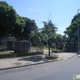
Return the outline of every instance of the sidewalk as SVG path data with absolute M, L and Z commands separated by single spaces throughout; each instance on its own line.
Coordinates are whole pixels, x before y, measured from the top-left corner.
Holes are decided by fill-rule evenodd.
M 49 60 L 51 59 L 47 59 L 46 60 L 45 55 L 31 56 L 25 57 L 11 58 L 4 59 L 0 59 L 0 70 L 3 70 L 8 69 L 21 67 L 26 66 L 34 65 L 48 62 L 56 61 L 64 59 L 67 59 L 77 55 L 77 53 L 50 53 L 59 57 L 57 59 L 53 59 Z M 48 55 L 48 54 L 47 53 L 47 55 Z

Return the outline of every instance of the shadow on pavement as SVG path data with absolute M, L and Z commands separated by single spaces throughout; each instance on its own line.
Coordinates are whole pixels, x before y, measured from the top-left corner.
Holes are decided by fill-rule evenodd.
M 33 57 L 21 58 L 17 60 L 20 61 L 27 61 L 38 62 L 42 60 L 44 61 L 48 61 L 48 59 L 44 58 L 41 56 L 31 56 Z

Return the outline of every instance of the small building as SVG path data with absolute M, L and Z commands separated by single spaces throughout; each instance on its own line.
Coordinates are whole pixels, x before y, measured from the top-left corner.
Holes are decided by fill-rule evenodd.
M 30 41 L 24 40 L 20 41 L 16 41 L 14 44 L 14 53 L 23 54 L 25 54 L 29 52 L 30 50 L 31 45 Z
M 1 40 L 1 44 L 8 50 L 13 50 L 14 48 L 14 41 L 15 43 L 16 39 L 12 37 L 6 37 L 8 38 L 4 38 Z

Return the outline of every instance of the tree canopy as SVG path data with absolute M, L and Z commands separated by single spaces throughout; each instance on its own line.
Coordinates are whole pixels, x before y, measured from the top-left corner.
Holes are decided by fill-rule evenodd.
M 78 42 L 78 23 L 80 28 L 80 13 L 74 16 L 73 19 L 71 20 L 71 23 L 70 26 L 66 28 L 66 31 L 63 32 L 69 37 L 67 38 L 67 44 L 65 44 L 70 46 L 67 46 L 68 49 L 70 49 L 70 47 L 73 48 L 73 50 L 77 50 L 77 48 L 78 46 L 77 46 L 78 45 L 77 42 Z M 74 46 L 72 46 L 73 44 Z M 73 47 L 74 47 L 74 48 Z
M 26 17 L 21 17 L 23 18 L 25 22 L 25 26 L 22 34 L 24 39 L 30 40 L 30 35 L 31 31 L 32 31 L 38 28 L 35 22 L 35 20 L 32 20 Z
M 9 5 L 4 1 L 0 1 L 0 37 L 3 37 L 1 38 L 8 36 L 10 35 L 8 34 L 10 34 L 15 37 L 18 38 L 22 32 L 25 26 L 25 22 L 22 17 L 17 14 L 13 7 Z
M 80 13 L 76 15 L 75 15 L 72 20 L 70 26 L 65 29 L 67 30 L 63 32 L 67 35 L 68 35 L 68 39 L 69 38 L 72 40 L 77 40 L 78 38 L 78 22 L 80 24 L 80 17 L 79 19 Z M 79 26 L 80 26 L 80 25 L 79 25 Z
M 55 32 L 57 31 L 57 26 L 56 28 L 54 24 L 53 24 L 51 20 L 47 21 L 49 22 L 44 22 L 46 21 L 43 22 L 44 26 L 42 29 L 42 34 L 44 35 L 43 38 L 43 39 L 47 41 L 55 36 Z
M 55 32 L 57 31 L 57 27 L 55 27 L 55 26 L 52 22 L 50 19 L 48 22 L 43 21 L 45 22 L 43 22 L 44 25 L 45 26 L 39 29 L 37 29 L 31 32 L 31 39 L 34 38 L 32 39 L 39 43 L 39 41 L 44 42 L 46 42 L 47 44 L 48 40 L 54 39 L 56 33 Z

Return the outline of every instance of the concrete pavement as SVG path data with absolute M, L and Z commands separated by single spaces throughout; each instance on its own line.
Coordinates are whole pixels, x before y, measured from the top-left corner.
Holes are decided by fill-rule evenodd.
M 58 59 L 67 59 L 77 55 L 77 53 L 69 52 L 56 53 L 54 53 L 51 51 L 50 50 L 50 55 L 52 57 L 58 57 Z M 47 58 L 49 55 L 48 54 L 48 50 L 44 50 L 44 53 Z
M 78 56 L 74 57 L 73 58 L 59 61 L 52 62 L 43 64 L 30 66 L 18 68 L 5 70 L 1 70 L 0 73 L 0 80 L 74 80 L 73 77 L 74 74 L 78 74 L 79 76 L 80 72 L 80 57 L 76 57 Z M 74 79 L 76 80 L 80 80 L 80 78 L 78 79 Z
M 46 54 L 45 52 L 44 55 L 31 56 L 25 57 L 11 58 L 4 59 L 0 59 L 0 70 L 8 69 L 21 67 L 26 66 L 28 66 L 38 64 L 49 62 L 61 60 L 70 58 L 77 55 L 77 53 L 52 53 L 50 54 L 54 56 L 58 56 L 58 58 L 56 59 L 48 59 L 44 57 L 49 54 L 47 54 L 47 52 L 46 50 Z
M 16 58 L 12 58 L 8 59 L 10 58 L 6 59 L 0 59 L 0 70 L 8 69 L 13 68 L 22 67 L 23 66 L 27 66 L 35 64 L 38 64 L 51 61 L 53 60 L 49 60 L 45 58 L 44 59 L 44 55 L 39 55 L 37 56 L 32 56 L 28 57 L 30 56 L 26 57 L 22 57 Z

